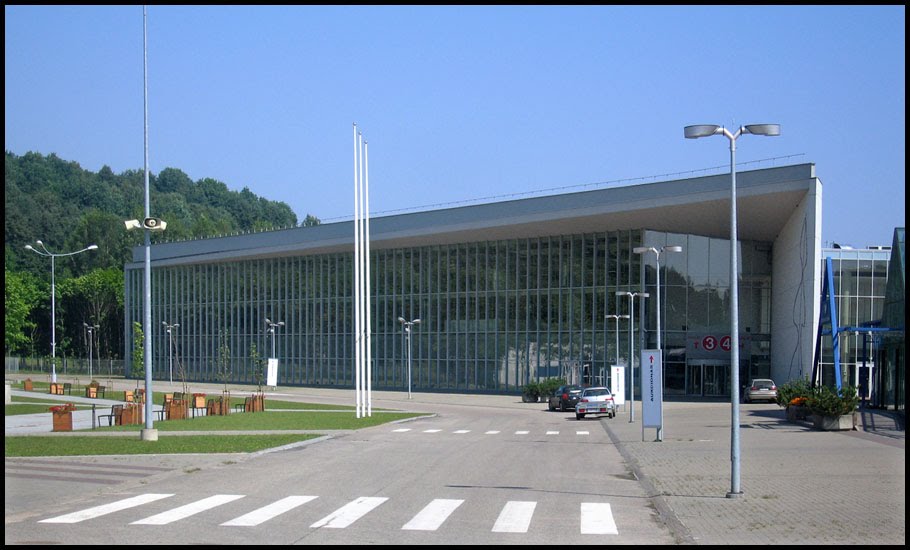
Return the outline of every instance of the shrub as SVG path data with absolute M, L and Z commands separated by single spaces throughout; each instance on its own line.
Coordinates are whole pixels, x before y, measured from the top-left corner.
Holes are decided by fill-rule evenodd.
M 794 399 L 799 398 L 807 398 L 814 392 L 807 378 L 799 378 L 786 383 L 778 387 L 777 404 L 782 407 L 786 407 L 791 404 Z
M 856 387 L 845 385 L 839 390 L 835 390 L 826 386 L 816 388 L 807 399 L 807 405 L 810 411 L 815 415 L 833 417 L 851 414 L 856 410 L 860 400 L 857 394 Z
M 540 383 L 532 380 L 527 383 L 522 389 L 523 400 L 526 402 L 537 402 L 541 394 Z
M 554 393 L 559 387 L 567 383 L 564 378 L 547 378 L 539 383 L 540 395 L 548 397 Z

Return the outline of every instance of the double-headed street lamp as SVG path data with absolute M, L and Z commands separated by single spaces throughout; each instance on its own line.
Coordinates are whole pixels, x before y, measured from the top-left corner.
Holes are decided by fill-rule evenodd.
M 715 135 L 724 135 L 730 142 L 731 204 L 730 257 L 730 273 L 731 359 L 731 462 L 731 489 L 726 496 L 731 499 L 742 495 L 740 484 L 740 447 L 739 424 L 739 343 L 738 320 L 738 276 L 737 253 L 736 188 L 735 150 L 735 140 L 744 134 L 771 136 L 780 136 L 780 124 L 758 124 L 741 126 L 734 134 L 719 125 L 693 125 L 684 127 L 684 138 L 693 139 Z
M 630 378 L 630 418 L 629 423 L 634 422 L 634 298 L 639 297 L 644 298 L 649 297 L 649 293 L 641 292 L 618 291 L 614 294 L 617 296 L 629 296 L 630 302 L 630 312 L 629 316 L 630 320 L 630 347 L 629 356 Z
M 25 248 L 43 256 L 51 257 L 51 269 L 52 273 L 51 284 L 51 315 L 52 319 L 51 328 L 52 371 L 51 382 L 56 384 L 57 378 L 56 373 L 55 346 L 56 348 L 55 325 L 55 258 L 75 255 L 90 250 L 94 250 L 99 247 L 94 244 L 77 251 L 68 253 L 51 253 L 40 239 L 35 242 L 41 247 L 41 251 L 29 245 L 25 245 Z
M 408 399 L 411 399 L 411 327 L 420 324 L 421 322 L 420 318 L 410 321 L 406 321 L 403 317 L 399 317 L 398 320 L 404 327 L 407 337 L 407 355 L 408 377 Z
M 169 379 L 171 384 L 173 384 L 173 352 L 174 350 L 172 340 L 172 331 L 181 325 L 179 323 L 169 324 L 163 321 L 162 322 L 168 335 L 169 349 Z
M 93 379 L 93 367 L 92 369 L 93 361 L 93 333 L 101 327 L 98 325 L 90 325 L 84 322 L 83 321 L 84 328 L 88 335 L 89 343 L 89 379 Z
M 609 314 L 605 315 L 605 319 L 615 319 L 615 336 L 616 340 L 615 347 L 615 363 L 618 367 L 619 363 L 619 319 L 629 318 L 629 315 Z M 611 387 L 614 387 L 614 382 L 611 378 Z
M 275 336 L 275 332 L 277 328 L 286 325 L 283 321 L 276 322 L 272 322 L 270 319 L 266 318 L 266 324 L 269 326 L 268 331 L 271 335 L 271 342 L 272 340 L 271 349 L 271 358 L 276 358 Z

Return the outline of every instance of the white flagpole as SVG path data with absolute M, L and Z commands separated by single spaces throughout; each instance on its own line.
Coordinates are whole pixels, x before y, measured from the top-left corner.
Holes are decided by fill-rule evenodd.
M 358 189 L 359 213 L 358 235 L 360 246 L 358 250 L 359 258 L 359 293 L 360 299 L 358 304 L 360 320 L 358 334 L 359 360 L 358 365 L 361 381 L 361 410 L 362 416 L 366 416 L 365 342 L 364 335 L 366 322 L 364 304 L 365 297 L 364 272 L 365 264 L 363 256 L 365 244 L 364 239 L 364 206 L 363 193 L 364 171 L 364 153 L 362 132 L 358 132 L 360 162 L 359 185 Z
M 360 257 L 359 250 L 359 187 L 358 138 L 356 122 L 353 129 L 354 133 L 354 295 L 353 306 L 355 319 L 354 342 L 355 360 L 354 364 L 355 374 L 355 390 L 356 418 L 361 418 L 361 385 L 359 363 L 360 365 L 360 349 L 359 345 L 360 329 L 360 268 L 359 261 Z
M 364 142 L 365 186 L 365 204 L 364 208 L 365 226 L 365 299 L 366 321 L 366 337 L 365 341 L 366 359 L 366 385 L 367 407 L 367 416 L 372 416 L 371 401 L 371 361 L 372 357 L 371 344 L 371 296 L 370 273 L 370 238 L 369 215 L 369 186 L 368 163 L 368 145 L 366 141 Z

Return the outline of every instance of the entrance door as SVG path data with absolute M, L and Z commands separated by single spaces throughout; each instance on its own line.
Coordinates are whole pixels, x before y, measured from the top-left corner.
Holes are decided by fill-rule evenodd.
M 686 376 L 686 392 L 688 396 L 711 397 L 723 396 L 729 394 L 729 362 L 724 362 L 720 360 L 691 360 L 687 363 Z

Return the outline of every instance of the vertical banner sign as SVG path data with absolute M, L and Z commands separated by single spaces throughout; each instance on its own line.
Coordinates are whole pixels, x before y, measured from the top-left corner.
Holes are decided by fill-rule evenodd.
M 640 379 L 641 387 L 640 391 L 642 407 L 642 427 L 649 427 L 662 428 L 662 409 L 661 350 L 641 350 L 641 374 Z
M 625 399 L 625 367 L 613 365 L 611 367 L 610 388 L 614 395 L 614 405 L 624 405 Z
M 278 358 L 269 358 L 267 364 L 267 376 L 266 385 L 272 387 L 277 387 Z

